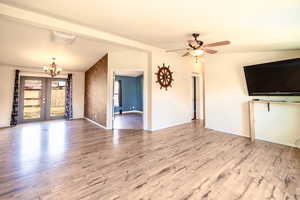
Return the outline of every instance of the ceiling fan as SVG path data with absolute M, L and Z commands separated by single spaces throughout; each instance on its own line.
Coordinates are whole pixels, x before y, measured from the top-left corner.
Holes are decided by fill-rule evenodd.
M 230 41 L 222 41 L 208 44 L 204 44 L 203 41 L 202 41 L 198 39 L 199 35 L 198 33 L 193 33 L 192 35 L 194 38 L 194 40 L 187 40 L 189 48 L 177 49 L 168 50 L 165 52 L 173 52 L 186 50 L 187 51 L 186 53 L 182 55 L 184 57 L 190 55 L 197 57 L 201 56 L 205 51 L 205 53 L 214 54 L 218 52 L 216 50 L 208 49 L 208 47 L 215 47 L 219 46 L 228 45 L 230 44 Z

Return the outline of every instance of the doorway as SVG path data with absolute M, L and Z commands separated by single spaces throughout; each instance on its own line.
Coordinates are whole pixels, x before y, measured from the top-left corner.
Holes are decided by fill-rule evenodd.
M 143 101 L 144 95 L 144 77 L 143 72 L 139 72 L 135 71 L 136 72 L 126 72 L 118 73 L 114 74 L 113 80 L 113 120 L 112 124 L 114 129 L 143 129 L 144 99 Z
M 20 113 L 19 121 L 20 123 L 37 121 L 41 121 L 55 119 L 59 119 L 64 118 L 65 110 L 66 88 L 66 79 L 49 78 L 35 77 L 29 77 L 21 76 L 20 81 L 21 90 L 20 93 L 20 105 L 19 109 Z
M 193 76 L 193 116 L 192 120 L 196 120 L 197 118 L 197 81 L 196 76 Z
M 195 75 L 193 76 L 192 77 L 192 108 L 192 120 L 196 120 L 201 118 L 200 114 L 201 112 L 201 105 L 200 98 L 201 94 L 200 87 L 200 83 L 199 76 Z

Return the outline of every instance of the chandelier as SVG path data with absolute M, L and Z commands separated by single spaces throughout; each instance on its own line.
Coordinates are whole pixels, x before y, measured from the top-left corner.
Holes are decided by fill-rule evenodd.
M 61 68 L 58 68 L 55 62 L 55 58 L 52 58 L 53 61 L 51 65 L 49 66 L 44 66 L 43 68 L 45 72 L 46 73 L 50 75 L 51 75 L 52 78 L 58 75 L 59 75 L 62 70 Z

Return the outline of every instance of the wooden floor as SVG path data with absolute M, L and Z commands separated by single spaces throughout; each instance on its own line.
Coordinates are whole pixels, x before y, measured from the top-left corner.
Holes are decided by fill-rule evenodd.
M 59 200 L 64 199 L 117 200 L 164 200 L 168 199 L 177 200 L 195 199 L 200 200 L 235 200 L 244 199 L 263 200 L 295 200 L 300 199 L 299 193 L 300 181 L 300 153 L 299 149 L 258 141 L 252 144 L 249 139 L 237 136 L 209 130 L 202 128 L 199 122 L 179 126 L 154 132 L 122 130 L 113 132 L 99 128 L 93 124 L 83 120 L 76 120 L 72 121 L 55 121 L 20 125 L 14 128 L 0 130 L 0 199 L 52 199 Z
M 114 125 L 114 129 L 143 129 L 143 113 L 125 113 L 121 114 L 115 114 Z

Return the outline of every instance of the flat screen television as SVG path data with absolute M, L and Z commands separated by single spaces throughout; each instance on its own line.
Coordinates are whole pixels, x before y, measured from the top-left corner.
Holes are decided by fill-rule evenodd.
M 244 70 L 249 96 L 300 96 L 300 58 L 296 58 L 298 59 L 293 59 L 262 64 L 247 66 L 244 67 Z

